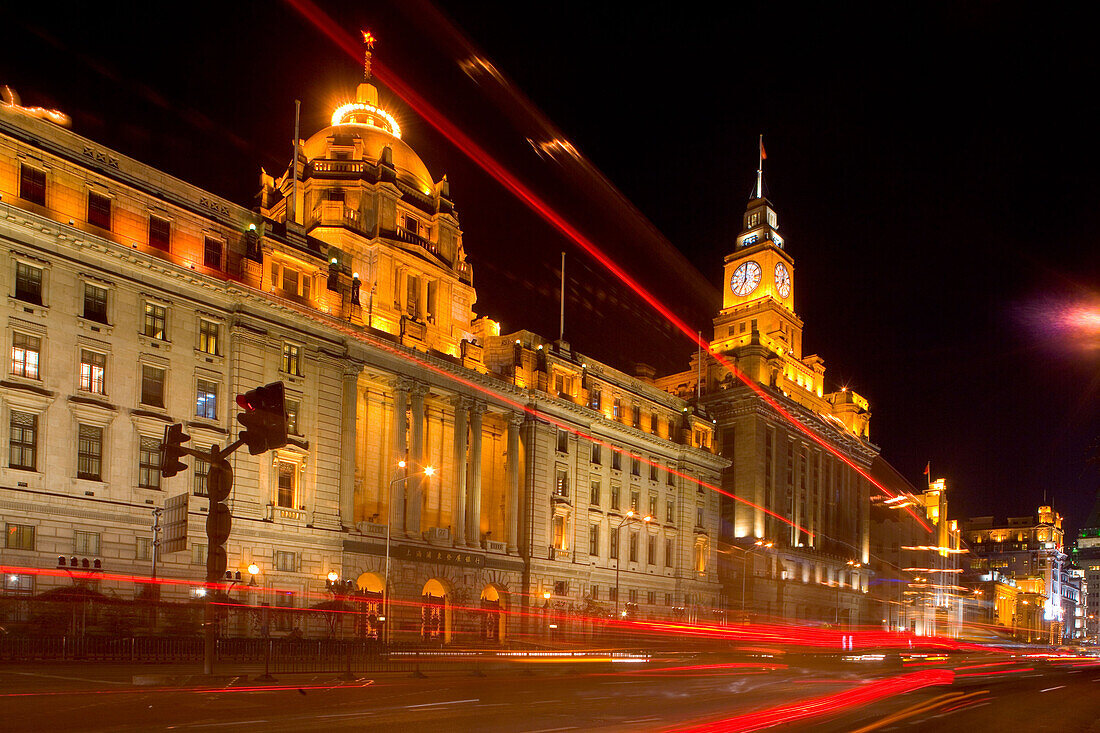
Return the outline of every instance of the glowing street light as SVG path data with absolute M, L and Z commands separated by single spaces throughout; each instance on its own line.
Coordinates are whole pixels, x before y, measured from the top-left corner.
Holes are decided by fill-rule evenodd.
M 331 571 L 327 574 L 327 578 L 330 584 L 335 583 L 339 578 L 339 574 L 335 571 Z

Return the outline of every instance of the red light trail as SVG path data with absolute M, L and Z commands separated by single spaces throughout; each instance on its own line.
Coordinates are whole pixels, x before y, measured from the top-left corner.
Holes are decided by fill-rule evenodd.
M 891 498 L 898 495 L 884 486 L 813 430 L 801 422 L 774 398 L 720 354 L 712 352 L 708 343 L 692 328 L 608 256 L 592 241 L 558 213 L 420 95 L 383 64 L 373 61 L 372 71 L 382 81 L 415 112 L 506 189 L 547 222 L 595 259 L 698 347 L 705 350 L 720 364 L 798 430 L 858 473 Z M 339 47 L 355 59 L 359 59 L 361 46 L 354 36 L 350 35 L 310 0 L 287 0 L 289 4 Z M 932 528 L 908 507 L 906 511 L 928 532 Z

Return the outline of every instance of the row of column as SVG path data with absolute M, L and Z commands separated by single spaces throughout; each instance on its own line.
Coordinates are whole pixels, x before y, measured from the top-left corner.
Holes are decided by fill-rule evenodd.
M 392 506 L 390 520 L 395 528 L 403 528 L 407 536 L 420 538 L 424 475 L 420 473 L 425 461 L 425 397 L 430 391 L 428 385 L 401 376 L 393 381 L 394 406 L 393 419 L 393 456 L 407 457 L 408 465 L 405 472 L 388 485 L 388 505 Z M 483 414 L 487 411 L 486 403 L 458 395 L 450 401 L 454 409 L 452 538 L 456 546 L 482 547 L 481 535 Z M 340 510 L 344 526 L 353 525 L 358 385 L 358 367 L 346 368 L 343 378 L 343 401 Z M 507 422 L 506 463 L 507 493 L 507 549 L 514 554 L 518 549 L 519 525 L 519 466 L 521 413 L 509 413 Z

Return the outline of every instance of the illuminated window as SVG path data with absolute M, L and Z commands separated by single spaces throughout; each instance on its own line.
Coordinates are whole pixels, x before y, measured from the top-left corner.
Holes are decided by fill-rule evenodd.
M 41 338 L 18 332 L 13 332 L 12 359 L 11 373 L 15 376 L 38 380 L 40 376 L 39 372 L 41 343 Z
M 27 302 L 38 305 L 42 305 L 42 293 L 43 269 L 20 262 L 16 262 L 15 298 Z
M 596 557 L 599 553 L 599 525 L 595 524 L 590 525 L 589 542 L 589 554 Z
M 554 491 L 554 495 L 563 498 L 568 498 L 569 494 L 569 476 L 567 470 L 559 468 L 557 471 Z
M 619 419 L 621 415 L 621 398 L 616 397 L 613 399 L 612 412 L 612 417 L 615 419 Z
M 196 385 L 196 416 L 208 419 L 217 419 L 217 383 L 209 380 L 202 379 L 198 379 Z
M 705 543 L 697 543 L 695 546 L 695 551 L 694 566 L 697 573 L 702 573 L 706 572 L 707 558 L 707 549 Z
M 675 502 L 671 499 L 666 499 L 666 523 L 670 524 L 674 523 L 675 517 Z
M 87 212 L 87 219 L 89 224 L 108 230 L 111 228 L 111 213 L 112 203 L 110 197 L 91 191 L 88 193 Z
M 31 525 L 13 524 L 6 524 L 6 542 L 5 546 L 7 549 L 26 550 L 35 550 L 35 527 Z
M 165 387 L 165 369 L 147 365 L 142 365 L 141 403 L 152 406 L 159 407 L 165 407 L 164 391 Z
M 107 324 L 107 303 L 108 293 L 107 289 L 88 283 L 84 283 L 83 318 L 100 323 Z
M 200 319 L 199 340 L 199 350 L 204 353 L 214 355 L 219 355 L 220 328 L 220 324 L 210 321 L 204 319 Z
M 83 555 L 94 556 L 100 554 L 101 541 L 101 537 L 100 533 L 76 530 L 74 533 L 74 553 L 78 555 Z
M 563 550 L 567 549 L 566 520 L 565 516 L 561 515 L 555 515 L 552 519 L 552 544 L 555 549 Z
M 22 595 L 31 595 L 34 591 L 34 576 L 29 574 L 3 574 L 3 583 L 2 588 L 7 593 Z
M 149 245 L 158 249 L 167 250 L 170 248 L 171 231 L 171 224 L 169 220 L 158 216 L 151 215 L 149 219 L 149 228 L 148 235 Z
M 78 454 L 77 477 L 81 479 L 100 481 L 102 472 L 103 427 L 80 424 L 78 428 Z
M 20 197 L 28 202 L 44 206 L 46 195 L 46 172 L 24 164 L 20 165 L 20 178 L 19 193 Z
M 222 269 L 222 251 L 223 247 L 221 242 L 210 237 L 204 237 L 204 256 L 203 263 L 205 267 L 218 270 Z
M 636 490 L 632 490 L 630 494 L 631 503 L 630 505 L 630 509 L 636 512 L 640 510 L 640 492 Z
M 286 399 L 285 404 L 288 418 L 287 423 L 287 431 L 289 435 L 300 435 L 299 430 L 299 423 L 300 403 L 298 400 Z
M 10 415 L 9 462 L 9 468 L 36 471 L 36 461 L 38 430 L 38 415 L 11 410 Z
M 166 307 L 150 302 L 146 302 L 144 312 L 144 335 L 149 338 L 159 340 L 166 340 Z
M 277 467 L 277 506 L 284 508 L 294 508 L 296 495 L 298 470 L 296 464 L 288 461 L 279 461 Z
M 658 497 L 657 493 L 651 493 L 649 496 L 648 510 L 647 515 L 656 519 L 658 515 L 657 511 Z
M 156 438 L 141 436 L 139 447 L 139 487 L 149 489 L 160 489 L 160 447 L 161 441 Z
M 595 410 L 601 410 L 602 394 L 599 389 L 591 389 L 589 392 L 588 407 Z
M 282 361 L 282 371 L 290 375 L 297 376 L 302 376 L 301 365 L 301 348 L 295 344 L 284 342 L 283 346 Z

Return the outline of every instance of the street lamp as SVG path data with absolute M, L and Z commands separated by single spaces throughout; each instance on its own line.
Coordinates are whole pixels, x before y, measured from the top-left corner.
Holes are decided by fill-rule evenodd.
M 422 466 L 420 472 L 395 478 L 388 485 L 386 536 L 384 588 L 383 602 L 385 607 L 384 612 L 388 616 L 389 599 L 389 579 L 391 550 L 390 552 L 393 517 L 393 486 L 415 477 L 420 474 L 430 477 L 435 475 L 436 469 L 431 466 Z M 405 469 L 408 465 L 407 460 L 399 460 L 395 471 Z
M 764 552 L 773 547 L 773 542 L 758 539 L 752 544 L 762 549 L 756 550 L 749 548 L 742 548 L 735 546 L 744 553 L 743 562 L 742 580 L 741 605 L 742 619 L 744 622 L 746 607 L 746 579 L 748 572 L 748 562 L 751 555 Z
M 621 563 L 621 544 L 616 544 L 619 554 L 616 558 L 615 590 L 616 616 L 619 616 L 619 596 L 620 592 L 619 583 L 619 570 Z M 627 511 L 625 515 L 620 522 L 615 531 L 616 541 L 618 543 L 621 528 L 627 522 L 632 520 L 637 521 L 636 512 L 632 509 Z M 643 523 L 648 523 L 653 520 L 652 516 L 647 514 L 642 519 Z M 622 617 L 625 617 L 627 611 L 623 610 Z

